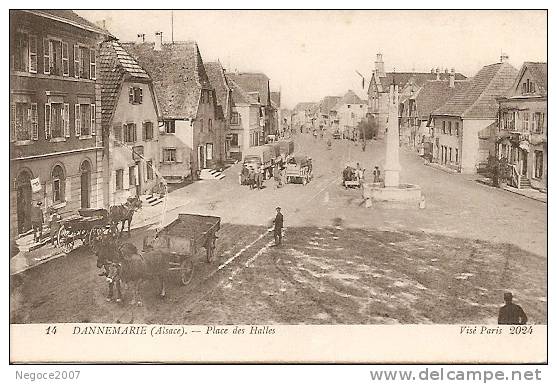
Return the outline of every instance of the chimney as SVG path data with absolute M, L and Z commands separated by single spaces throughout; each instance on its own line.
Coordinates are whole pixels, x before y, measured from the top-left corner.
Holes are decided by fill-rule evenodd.
M 155 41 L 154 50 L 157 51 L 161 51 L 162 49 L 163 36 L 163 32 L 160 31 L 155 33 Z
M 440 70 L 438 66 L 436 69 L 436 80 L 440 80 Z
M 382 59 L 382 55 L 381 53 L 377 53 L 375 64 L 375 66 L 376 72 L 379 77 L 385 77 L 384 63 Z
M 500 58 L 500 63 L 504 63 L 508 62 L 509 58 L 509 55 L 505 53 L 502 52 Z
M 451 68 L 451 71 L 449 77 L 449 86 L 450 88 L 454 88 L 455 84 L 455 69 L 453 68 Z
M 137 43 L 141 44 L 145 42 L 145 35 L 146 37 L 145 33 L 141 33 L 137 34 Z

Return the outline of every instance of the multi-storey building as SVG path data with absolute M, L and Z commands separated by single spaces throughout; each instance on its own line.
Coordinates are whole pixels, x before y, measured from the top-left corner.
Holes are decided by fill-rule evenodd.
M 117 40 L 105 41 L 101 46 L 99 58 L 99 79 L 101 86 L 101 101 L 104 148 L 104 168 L 105 172 L 104 199 L 109 205 L 121 204 L 129 197 L 151 193 L 158 182 L 157 170 L 160 155 L 165 156 L 166 161 L 175 158 L 175 153 L 159 153 L 158 111 L 152 81 L 143 68 L 125 51 Z
M 261 106 L 261 112 L 263 127 L 263 135 L 260 139 L 261 142 L 265 142 L 268 135 L 275 135 L 277 128 L 275 125 L 274 115 L 275 109 L 272 105 L 271 99 L 270 80 L 264 73 L 256 73 L 236 72 L 227 74 L 230 78 L 252 97 L 256 99 Z
M 378 125 L 378 136 L 383 136 L 385 131 L 388 115 L 389 86 L 394 83 L 398 86 L 401 101 L 413 91 L 417 91 L 423 84 L 426 80 L 449 80 L 450 75 L 448 70 L 440 71 L 439 68 L 430 70 L 430 72 L 386 72 L 381 53 L 378 53 L 376 58 L 375 65 L 369 85 L 368 90 L 368 102 L 370 115 Z M 464 80 L 467 78 L 459 73 L 454 73 L 455 80 Z
M 123 43 L 124 49 L 132 55 L 152 79 L 162 119 L 162 126 L 159 138 L 159 143 L 162 153 L 159 164 L 161 173 L 168 182 L 181 182 L 187 177 L 197 178 L 203 169 L 216 167 L 225 160 L 219 157 L 225 152 L 217 148 L 220 134 L 216 132 L 218 125 L 214 123 L 218 118 L 216 93 L 207 75 L 197 43 L 193 41 L 168 43 L 162 43 L 162 36 L 158 35 L 154 43 Z
M 512 185 L 518 188 L 527 188 L 531 187 L 542 190 L 547 191 L 547 63 L 533 62 L 525 62 L 519 72 L 514 83 L 508 93 L 497 100 L 499 104 L 499 111 L 498 128 L 496 134 L 497 153 L 499 158 L 506 158 L 508 163 L 511 167 L 512 173 L 511 181 Z
M 98 46 L 109 33 L 72 12 L 63 10 L 15 10 L 10 12 L 10 180 L 10 209 L 11 237 L 30 229 L 30 209 L 32 204 L 41 201 L 44 207 L 54 207 L 63 215 L 74 213 L 80 208 L 104 206 L 102 190 L 103 186 L 103 147 L 100 122 L 100 88 L 96 81 Z
M 481 165 L 487 163 L 491 147 L 488 141 L 480 139 L 480 133 L 496 122 L 498 111 L 497 98 L 505 94 L 515 81 L 517 70 L 504 61 L 485 66 L 470 80 L 470 85 L 458 91 L 444 104 L 431 113 L 431 117 L 434 130 L 433 153 L 433 160 L 443 165 L 463 173 L 475 173 Z
M 250 147 L 257 146 L 264 143 L 262 140 L 264 127 L 263 122 L 261 105 L 257 99 L 246 92 L 246 91 L 227 75 L 227 79 L 231 89 L 231 98 L 232 102 L 230 120 L 230 157 L 237 160 L 242 160 L 242 154 L 245 149 Z
M 205 65 L 205 69 L 211 84 L 215 89 L 217 102 L 217 118 L 215 123 L 219 125 L 216 126 L 217 140 L 217 149 L 221 151 L 219 158 L 225 160 L 230 158 L 231 137 L 230 126 L 230 120 L 232 105 L 231 89 L 225 75 L 225 71 L 220 62 L 207 62 Z
M 342 132 L 345 138 L 355 139 L 359 138 L 359 130 L 357 129 L 358 125 L 365 117 L 368 111 L 368 106 L 366 102 L 362 100 L 350 89 L 342 98 L 340 98 L 333 110 L 336 111 L 340 129 Z

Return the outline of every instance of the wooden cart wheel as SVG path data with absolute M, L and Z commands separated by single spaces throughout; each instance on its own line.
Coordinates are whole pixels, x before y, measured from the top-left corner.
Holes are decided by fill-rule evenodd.
M 66 228 L 66 227 L 63 226 L 59 229 L 58 234 L 58 243 L 65 253 L 68 253 L 72 251 L 74 246 L 74 238 Z
M 193 277 L 194 267 L 193 261 L 189 258 L 185 258 L 180 265 L 180 280 L 183 285 L 188 285 Z
M 98 246 L 102 240 L 105 230 L 102 226 L 96 225 L 90 230 L 88 238 L 88 242 L 90 249 L 94 251 Z
M 213 238 L 209 243 L 206 249 L 206 252 L 207 262 L 210 263 L 215 260 L 215 250 L 216 246 L 215 243 L 215 239 Z

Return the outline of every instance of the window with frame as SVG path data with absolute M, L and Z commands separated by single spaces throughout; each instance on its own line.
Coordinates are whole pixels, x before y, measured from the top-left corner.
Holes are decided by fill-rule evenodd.
M 199 122 L 200 132 L 203 132 L 204 130 L 204 121 L 203 119 L 199 119 Z
M 212 121 L 212 119 L 209 119 L 208 122 L 208 131 L 211 132 L 212 132 L 213 128 Z
M 20 102 L 12 103 L 11 114 L 11 140 L 14 141 L 38 140 L 38 112 L 36 103 Z
M 536 112 L 535 115 L 535 124 L 534 129 L 535 133 L 543 133 L 543 129 L 544 125 L 545 114 L 541 112 Z
M 91 51 L 88 47 L 80 46 L 79 47 L 79 63 L 80 61 L 79 70 L 79 77 L 85 79 L 90 79 L 90 63 L 91 65 L 90 56 Z
M 444 121 L 442 121 L 442 131 L 444 135 L 446 132 L 446 122 Z
M 153 180 L 154 177 L 153 164 L 152 160 L 150 160 L 146 162 L 146 166 L 147 170 L 146 174 L 147 180 Z
M 52 75 L 61 76 L 63 75 L 63 60 L 62 62 L 63 51 L 62 47 L 63 45 L 61 40 L 53 39 L 48 39 L 48 47 L 48 73 Z M 45 51 L 45 65 L 47 62 L 46 60 L 47 54 Z M 45 45 L 45 50 L 47 49 Z
M 142 88 L 140 87 L 129 87 L 129 102 L 132 104 L 142 104 Z
M 123 185 L 124 171 L 123 169 L 117 169 L 115 172 L 115 189 L 117 190 L 121 190 L 123 189 Z
M 231 125 L 239 125 L 239 119 L 240 117 L 238 112 L 232 112 L 231 115 Z
M 213 144 L 211 143 L 207 143 L 206 146 L 206 159 L 208 160 L 212 160 L 213 158 Z
M 535 157 L 535 178 L 540 179 L 543 177 L 543 152 L 541 151 L 534 151 Z
M 64 107 L 64 103 L 50 103 L 50 138 L 63 138 L 65 135 L 65 124 Z
M 238 134 L 232 134 L 231 136 L 230 145 L 233 146 L 237 147 L 238 145 Z
M 29 71 L 29 34 L 25 32 L 21 31 L 16 31 L 14 36 L 15 44 L 13 58 L 13 69 L 19 71 Z
M 460 126 L 460 122 L 456 121 L 458 122 L 455 122 L 455 135 L 458 136 L 459 134 Z
M 123 138 L 124 142 L 129 143 L 133 143 L 137 141 L 136 123 L 129 123 L 123 125 Z
M 153 124 L 152 122 L 148 121 L 147 122 L 143 122 L 143 140 L 152 140 L 154 135 Z
M 65 200 L 65 176 L 63 168 L 59 165 L 56 165 L 53 169 L 51 174 L 52 180 L 52 198 L 54 204 L 64 202 Z
M 168 134 L 175 134 L 175 120 L 166 120 L 164 121 L 165 133 Z
M 130 186 L 134 186 L 137 185 L 136 180 L 136 167 L 135 165 L 129 167 L 128 179 L 129 183 Z
M 114 140 L 121 143 L 122 141 L 122 126 L 119 125 L 115 125 L 113 128 L 113 132 Z
M 80 104 L 79 112 L 80 116 L 81 128 L 81 136 L 88 136 L 92 134 L 92 124 L 94 119 L 94 115 L 91 110 L 91 104 Z
M 176 148 L 164 148 L 163 151 L 163 162 L 167 163 L 171 163 L 176 162 Z
M 529 115 L 531 115 L 527 112 L 524 112 L 523 115 L 523 123 L 522 125 L 523 131 L 528 131 L 529 129 Z
M 452 121 L 449 121 L 448 124 L 448 131 L 449 135 L 452 135 Z
M 455 148 L 455 164 L 459 164 L 459 152 L 458 148 Z

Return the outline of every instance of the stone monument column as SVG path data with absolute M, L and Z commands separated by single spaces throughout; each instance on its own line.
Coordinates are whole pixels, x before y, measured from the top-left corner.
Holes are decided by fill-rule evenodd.
M 386 136 L 386 152 L 384 170 L 384 183 L 385 187 L 399 187 L 399 174 L 400 170 L 399 155 L 399 124 L 398 115 L 399 101 L 398 86 L 394 82 L 390 86 L 389 100 L 388 105 L 388 120 Z

